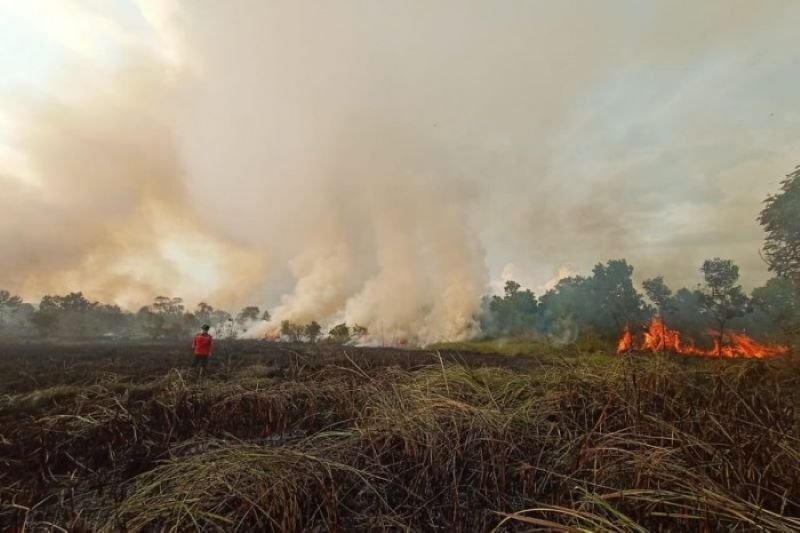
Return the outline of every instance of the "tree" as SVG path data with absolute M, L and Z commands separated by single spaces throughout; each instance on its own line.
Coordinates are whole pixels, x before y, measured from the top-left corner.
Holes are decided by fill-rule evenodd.
M 183 314 L 185 309 L 181 298 L 160 296 L 157 296 L 154 300 L 152 307 L 153 312 L 164 315 L 179 315 Z
M 700 301 L 702 306 L 710 316 L 717 329 L 717 345 L 718 355 L 721 355 L 722 344 L 726 325 L 731 319 L 744 315 L 748 301 L 746 296 L 743 292 L 741 286 L 737 284 L 739 279 L 739 268 L 731 260 L 715 259 L 704 261 L 701 271 L 704 276 L 705 284 L 700 291 Z
M 156 338 L 170 337 L 179 338 L 189 334 L 195 325 L 195 317 L 190 314 L 185 314 L 185 308 L 182 299 L 175 297 L 157 296 L 151 306 L 140 309 L 136 317 L 151 337 Z
M 490 299 L 488 308 L 490 315 L 489 320 L 483 324 L 483 328 L 487 333 L 514 336 L 533 332 L 535 328 L 538 303 L 534 293 L 529 290 L 521 290 L 521 284 L 509 279 L 505 284 L 503 297 L 495 295 Z
M 686 288 L 681 288 L 669 300 L 664 310 L 663 319 L 670 327 L 679 331 L 688 338 L 695 339 L 702 337 L 706 330 L 707 313 L 702 304 L 702 292 L 695 290 L 690 290 Z
M 5 290 L 0 290 L 0 306 L 4 306 L 15 307 L 20 305 L 23 303 L 23 299 L 19 296 L 11 295 L 9 291 Z
M 271 316 L 268 310 L 266 310 L 262 313 L 261 320 L 267 322 L 268 322 L 271 320 Z
M 537 321 L 538 329 L 549 336 L 554 333 L 557 339 L 571 327 L 576 330 L 587 326 L 591 317 L 589 279 L 581 276 L 576 276 L 561 279 L 557 282 L 556 286 L 546 292 L 540 299 Z
M 31 314 L 30 321 L 39 332 L 40 336 L 45 337 L 51 337 L 57 326 L 59 318 L 58 314 L 51 310 L 42 310 L 40 309 Z
M 632 276 L 634 269 L 624 258 L 596 264 L 591 277 L 575 276 L 559 280 L 555 287 L 547 291 L 540 300 L 537 313 L 538 330 L 559 342 L 580 337 L 587 339 L 598 337 L 608 342 L 616 339 L 625 326 L 637 327 L 647 322 L 651 315 L 651 309 L 645 305 L 644 299 L 634 285 Z
M 194 315 L 196 319 L 199 323 L 206 324 L 210 324 L 212 321 L 212 313 L 214 313 L 214 308 L 206 302 L 200 302 L 197 306 Z
M 624 259 L 608 260 L 607 265 L 597 264 L 593 270 L 593 276 L 590 280 L 589 286 L 591 301 L 594 307 L 590 320 L 599 332 L 606 332 L 615 331 L 614 336 L 627 324 L 641 324 L 649 318 L 643 299 L 634 286 L 632 279 L 634 268 Z
M 765 286 L 754 289 L 752 293 L 752 301 L 753 307 L 761 311 L 774 321 L 784 333 L 790 335 L 800 332 L 800 296 L 789 279 L 780 277 L 769 279 Z
M 207 324 L 216 328 L 217 328 L 217 334 L 221 333 L 221 330 L 225 329 L 229 320 L 231 320 L 231 315 L 227 312 L 220 309 L 216 309 L 207 303 L 205 302 L 200 302 L 197 307 L 194 313 L 195 321 L 195 325 Z
M 101 307 L 100 302 L 92 302 L 85 297 L 82 292 L 72 292 L 65 295 L 45 295 L 40 302 L 38 311 L 55 315 L 58 320 L 50 320 L 50 326 L 53 332 L 62 336 L 73 337 L 83 337 L 100 335 L 97 329 L 98 324 L 95 320 L 95 314 Z M 44 319 L 39 315 L 38 319 L 40 331 L 43 324 L 47 323 L 49 319 Z
M 227 311 L 216 309 L 211 314 L 209 324 L 214 326 L 225 323 L 234 321 L 231 316 Z
M 329 334 L 332 340 L 338 343 L 344 344 L 350 340 L 351 333 L 349 328 L 346 323 L 340 323 L 333 327 L 329 332 Z
M 659 315 L 663 318 L 665 310 L 669 304 L 672 293 L 671 289 L 666 285 L 662 275 L 654 278 L 643 281 L 643 287 L 647 296 L 656 307 Z
M 301 337 L 303 333 L 303 326 L 293 323 L 288 320 L 281 321 L 281 335 L 287 337 L 292 342 L 299 342 Z
M 12 295 L 8 290 L 0 290 L 0 330 L 4 329 L 6 325 L 10 322 L 11 316 L 19 310 L 23 304 L 23 301 L 21 297 Z
M 504 292 L 507 298 L 514 295 L 514 294 L 518 293 L 521 286 L 518 282 L 511 280 L 507 280 L 504 286 Z
M 95 335 L 112 336 L 116 336 L 125 332 L 130 322 L 130 315 L 124 312 L 117 305 L 105 304 L 99 304 L 93 308 L 88 318 L 91 328 L 91 332 Z
M 237 324 L 242 325 L 258 320 L 260 313 L 259 307 L 255 306 L 247 306 L 240 311 L 236 318 Z
M 136 320 L 139 330 L 151 338 L 158 338 L 162 337 L 164 333 L 166 320 L 164 315 L 153 312 L 150 306 L 143 306 L 136 314 Z
M 758 220 L 767 233 L 763 254 L 771 270 L 779 276 L 789 278 L 794 282 L 796 291 L 800 286 L 800 165 L 781 182 L 781 190 L 778 194 L 769 196 L 764 202 L 765 206 L 759 215 Z
M 306 337 L 311 343 L 315 343 L 320 334 L 322 329 L 319 323 L 313 321 L 305 326 L 304 325 L 303 331 Z

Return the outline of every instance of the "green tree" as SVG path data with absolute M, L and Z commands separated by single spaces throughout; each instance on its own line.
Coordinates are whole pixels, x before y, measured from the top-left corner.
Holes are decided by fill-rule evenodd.
M 769 279 L 765 286 L 754 289 L 752 293 L 752 303 L 755 308 L 760 310 L 773 320 L 786 335 L 795 335 L 800 333 L 800 296 L 789 279 L 780 277 Z
M 559 337 L 561 333 L 570 329 L 578 330 L 582 328 L 588 327 L 591 317 L 592 311 L 590 307 L 590 279 L 580 276 L 575 276 L 561 279 L 557 282 L 556 286 L 546 292 L 540 299 L 537 321 L 539 330 L 549 336 Z
M 590 302 L 594 307 L 590 321 L 597 331 L 603 333 L 613 333 L 614 338 L 627 324 L 641 324 L 649 318 L 642 296 L 636 289 L 633 283 L 632 276 L 634 269 L 625 259 L 608 260 L 607 265 L 597 264 L 593 270 L 593 276 L 589 281 Z
M 747 309 L 748 300 L 741 287 L 738 283 L 739 277 L 739 268 L 730 260 L 717 258 L 710 260 L 706 260 L 701 268 L 705 282 L 704 286 L 700 289 L 700 303 L 710 317 L 717 330 L 717 349 L 720 356 L 726 325 L 730 320 L 744 315 Z
M 663 318 L 667 307 L 669 305 L 672 294 L 671 289 L 666 285 L 662 275 L 654 278 L 648 279 L 643 281 L 643 287 L 647 296 L 654 305 L 655 305 L 659 315 Z
M 489 305 L 489 309 L 493 316 L 493 320 L 496 332 L 502 335 L 516 336 L 534 332 L 536 323 L 536 314 L 538 306 L 537 300 L 533 292 L 529 290 L 521 290 L 521 285 L 515 281 L 509 279 L 505 284 L 503 297 L 493 296 Z
M 539 304 L 537 324 L 540 331 L 554 338 L 560 338 L 564 332 L 573 332 L 580 337 L 591 338 L 598 337 L 606 341 L 614 341 L 626 325 L 637 327 L 647 322 L 651 315 L 651 311 L 645 304 L 643 296 L 636 290 L 632 277 L 634 269 L 625 259 L 617 259 L 595 265 L 591 277 L 575 276 L 559 280 L 555 287 L 543 295 Z
M 663 319 L 670 327 L 679 331 L 688 338 L 693 339 L 698 339 L 703 337 L 707 327 L 707 312 L 704 308 L 702 302 L 703 296 L 701 292 L 697 290 L 690 290 L 686 288 L 680 288 L 669 300 L 664 310 Z
M 781 182 L 781 189 L 778 194 L 768 196 L 764 203 L 765 205 L 759 216 L 758 220 L 768 234 L 762 251 L 771 271 L 779 276 L 789 278 L 794 282 L 796 291 L 800 286 L 800 166 L 799 166 Z

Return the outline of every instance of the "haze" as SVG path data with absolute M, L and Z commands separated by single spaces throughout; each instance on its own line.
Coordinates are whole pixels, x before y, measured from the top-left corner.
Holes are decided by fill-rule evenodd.
M 135 308 L 162 294 L 222 305 L 258 304 L 273 310 L 275 320 L 347 320 L 428 339 L 456 338 L 468 331 L 482 296 L 512 277 L 539 294 L 563 275 L 588 272 L 595 263 L 622 256 L 636 267 L 636 279 L 662 274 L 675 286 L 695 286 L 703 258 L 728 257 L 739 263 L 747 288 L 768 277 L 758 253 L 764 234 L 755 220 L 763 200 L 800 161 L 800 3 L 793 1 L 421 2 L 309 2 L 113 0 L 0 1 L 0 285 L 33 300 L 46 293 L 80 290 L 93 297 Z

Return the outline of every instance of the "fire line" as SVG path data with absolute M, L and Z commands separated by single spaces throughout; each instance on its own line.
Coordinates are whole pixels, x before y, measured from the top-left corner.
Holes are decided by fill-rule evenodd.
M 788 353 L 789 347 L 785 345 L 760 343 L 744 333 L 735 331 L 727 331 L 723 336 L 723 344 L 720 346 L 719 335 L 712 331 L 708 333 L 713 338 L 713 348 L 698 348 L 692 340 L 684 341 L 678 331 L 668 328 L 660 317 L 654 317 L 650 321 L 638 343 L 627 324 L 617 344 L 617 354 L 633 351 L 668 352 L 686 355 L 717 357 L 743 357 L 764 358 Z

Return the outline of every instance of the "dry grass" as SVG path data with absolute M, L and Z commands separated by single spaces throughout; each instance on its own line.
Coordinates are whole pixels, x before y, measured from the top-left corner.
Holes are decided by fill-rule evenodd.
M 5 466 L 0 485 L 0 520 L 30 527 L 47 523 L 95 530 L 240 531 L 375 530 L 520 531 L 797 531 L 800 527 L 800 368 L 794 360 L 748 361 L 695 361 L 663 357 L 558 359 L 532 370 L 472 366 L 431 358 L 429 365 L 373 365 L 341 353 L 300 368 L 297 358 L 281 379 L 267 366 L 238 371 L 227 381 L 212 378 L 201 382 L 177 370 L 140 384 L 107 375 L 92 385 L 11 395 L 0 405 L 0 458 Z

